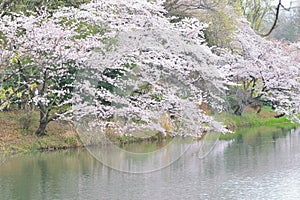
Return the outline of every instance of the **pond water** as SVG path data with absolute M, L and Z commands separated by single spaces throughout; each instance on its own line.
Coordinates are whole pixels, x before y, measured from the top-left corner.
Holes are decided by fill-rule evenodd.
M 212 151 L 206 156 L 200 159 L 198 155 L 199 147 L 203 146 L 203 141 L 193 142 L 188 150 L 177 160 L 165 168 L 149 173 L 139 174 L 125 173 L 107 167 L 90 155 L 88 151 L 81 149 L 55 152 L 33 153 L 6 157 L 2 156 L 3 162 L 0 166 L 0 200 L 53 200 L 57 199 L 70 200 L 123 199 L 127 200 L 142 199 L 251 199 L 300 199 L 300 130 L 287 131 L 280 129 L 259 128 L 261 129 L 248 129 L 240 130 L 232 139 L 219 140 Z M 142 144 L 127 145 L 124 149 L 143 149 Z M 150 143 L 146 145 L 147 152 L 152 148 Z M 153 148 L 160 146 L 154 143 Z M 170 145 L 179 145 L 177 142 Z M 145 165 L 148 165 L 145 158 Z

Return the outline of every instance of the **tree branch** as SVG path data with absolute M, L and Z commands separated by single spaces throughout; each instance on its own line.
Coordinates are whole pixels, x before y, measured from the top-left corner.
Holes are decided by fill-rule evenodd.
M 290 11 L 291 7 L 287 8 L 285 8 L 283 4 L 282 5 L 281 0 L 279 0 L 279 2 L 276 8 L 276 10 L 275 19 L 273 24 L 271 28 L 268 33 L 264 34 L 261 34 L 261 36 L 265 37 L 269 36 L 276 27 L 279 17 L 280 12 L 280 8 L 282 8 L 287 11 Z

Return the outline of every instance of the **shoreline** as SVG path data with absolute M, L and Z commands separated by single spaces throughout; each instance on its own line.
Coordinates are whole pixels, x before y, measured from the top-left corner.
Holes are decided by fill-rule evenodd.
M 41 152 L 54 151 L 69 149 L 85 148 L 85 146 L 96 145 L 93 141 L 94 139 L 88 139 L 92 142 L 83 142 L 84 139 L 74 129 L 70 123 L 61 121 L 51 122 L 48 128 L 47 135 L 38 138 L 33 132 L 37 125 L 37 123 L 32 123 L 29 128 L 25 131 L 19 128 L 18 121 L 21 111 L 15 111 L 13 112 L 0 112 L 0 154 L 13 153 Z M 287 117 L 277 118 L 273 117 L 274 113 L 272 114 L 266 112 L 259 115 L 255 114 L 252 112 L 248 112 L 243 116 L 237 116 L 225 113 L 215 116 L 218 120 L 223 122 L 228 129 L 234 132 L 241 128 L 262 127 L 260 126 L 269 127 L 277 127 L 287 129 L 292 129 L 299 126 L 299 125 L 290 121 Z M 108 137 L 109 140 L 115 144 L 122 145 L 133 143 L 148 142 L 154 142 L 171 138 L 171 135 L 164 136 L 160 134 L 156 134 L 145 139 L 140 138 L 136 138 L 132 136 L 113 136 L 113 138 Z M 222 138 L 229 138 L 233 137 L 235 133 L 223 134 Z M 195 137 L 195 140 L 200 140 L 205 134 L 205 133 L 199 138 Z M 37 121 L 37 116 L 33 116 L 33 120 Z

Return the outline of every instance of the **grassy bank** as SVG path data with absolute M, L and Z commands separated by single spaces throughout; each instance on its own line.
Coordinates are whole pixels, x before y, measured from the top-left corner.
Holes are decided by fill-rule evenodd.
M 121 145 L 132 143 L 147 142 L 162 141 L 160 140 L 170 139 L 160 134 L 147 135 L 143 135 L 143 137 L 137 137 L 123 136 L 116 134 L 114 130 L 107 134 L 105 138 L 101 135 L 94 134 L 90 135 L 87 134 L 79 136 L 70 123 L 62 121 L 58 121 L 50 122 L 47 127 L 45 136 L 39 137 L 34 134 L 38 127 L 39 116 L 38 112 L 16 111 L 11 111 L 9 112 L 0 112 L 0 152 L 15 152 L 38 151 L 57 150 L 62 149 L 82 147 L 85 145 L 96 145 L 104 139 L 108 139 L 112 142 Z
M 39 117 L 37 112 L 32 112 L 30 113 L 22 111 L 14 111 L 12 112 L 0 112 L 0 151 L 9 152 L 14 152 L 16 151 L 20 152 L 38 150 L 49 150 L 62 149 L 82 146 L 82 145 L 76 133 L 72 128 L 71 124 L 64 122 L 51 122 L 47 128 L 47 135 L 42 137 L 37 137 L 34 133 L 38 126 L 38 119 Z
M 268 126 L 279 127 L 287 129 L 291 129 L 298 126 L 297 124 L 292 122 L 289 118 L 285 116 L 277 118 L 274 117 L 278 115 L 279 114 L 275 112 L 269 107 L 262 107 L 261 113 L 257 113 L 257 111 L 250 108 L 246 108 L 242 116 L 239 116 L 227 113 L 223 113 L 215 116 L 217 120 L 223 122 L 226 127 L 230 130 L 235 131 L 239 128 L 248 127 L 253 127 Z
M 14 112 L 0 112 L 0 151 L 9 152 L 16 151 L 21 152 L 25 151 L 44 150 L 52 150 L 70 148 L 81 147 L 83 146 L 82 141 L 86 144 L 92 144 L 100 138 L 94 138 L 94 135 L 90 138 L 79 137 L 77 133 L 69 123 L 60 121 L 52 122 L 47 126 L 47 135 L 42 137 L 37 137 L 34 133 L 37 129 L 39 116 L 37 112 L 12 111 Z M 229 129 L 236 132 L 235 134 L 228 134 L 220 136 L 224 139 L 229 139 L 236 136 L 238 134 L 239 128 L 248 127 L 259 127 L 263 126 L 268 127 L 276 127 L 288 130 L 298 126 L 294 123 L 293 123 L 286 117 L 274 118 L 278 114 L 268 107 L 263 107 L 261 112 L 258 113 L 250 108 L 246 108 L 246 109 L 242 116 L 237 116 L 232 114 L 224 113 L 215 116 L 217 120 L 222 121 L 227 127 Z M 163 136 L 158 134 L 154 134 L 150 137 L 148 136 L 144 139 L 137 137 L 115 135 L 113 130 L 112 134 L 108 134 L 107 137 L 110 141 L 121 144 L 146 141 L 150 142 L 168 139 Z

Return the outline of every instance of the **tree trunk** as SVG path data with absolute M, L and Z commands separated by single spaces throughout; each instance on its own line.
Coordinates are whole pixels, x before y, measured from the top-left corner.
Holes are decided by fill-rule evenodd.
M 46 129 L 48 122 L 48 118 L 46 114 L 41 109 L 40 114 L 39 127 L 35 134 L 38 136 L 41 136 L 46 135 Z
M 281 113 L 283 114 L 279 114 L 275 116 L 273 117 L 275 118 L 280 118 L 286 115 L 284 114 L 286 113 Z
M 241 116 L 244 110 L 245 106 L 244 104 L 240 104 L 242 105 L 237 105 L 237 106 L 234 112 L 235 115 Z

